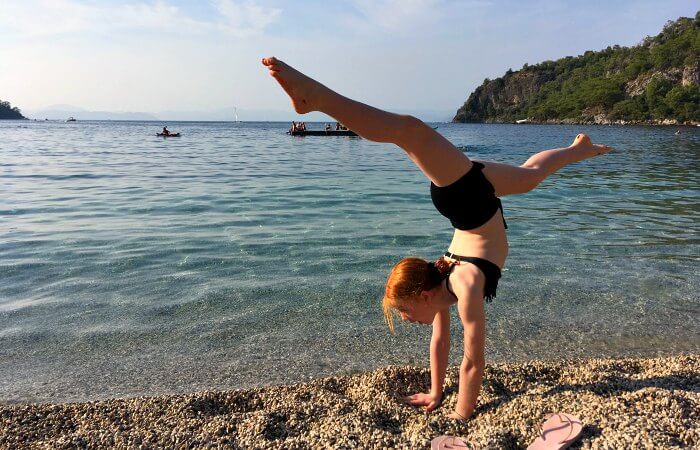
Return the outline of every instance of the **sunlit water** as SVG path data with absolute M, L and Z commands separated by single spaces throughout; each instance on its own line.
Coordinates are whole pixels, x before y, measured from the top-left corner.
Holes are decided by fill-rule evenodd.
M 383 323 L 379 304 L 388 269 L 402 256 L 413 255 L 435 258 L 445 251 L 451 237 L 450 223 L 433 209 L 426 180 L 398 148 L 356 138 L 288 137 L 283 123 L 170 123 L 183 137 L 165 140 L 154 137 L 161 123 L 44 123 L 0 122 L 0 401 L 57 401 L 241 387 L 299 381 L 312 376 L 350 373 L 392 364 L 428 364 L 429 327 L 402 325 L 393 337 Z M 487 359 L 491 362 L 594 356 L 653 355 L 700 350 L 699 203 L 700 129 L 677 128 L 483 125 L 438 124 L 441 133 L 473 157 L 520 164 L 534 151 L 568 144 L 580 130 L 617 149 L 613 154 L 568 167 L 527 195 L 504 198 L 511 252 L 495 301 L 487 305 Z M 459 320 L 453 320 L 452 362 L 459 362 L 461 340 Z

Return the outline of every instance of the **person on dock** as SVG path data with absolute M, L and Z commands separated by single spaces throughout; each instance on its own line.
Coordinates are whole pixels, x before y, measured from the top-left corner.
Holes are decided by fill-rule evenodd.
M 471 159 L 439 133 L 415 117 L 387 112 L 342 96 L 274 57 L 261 60 L 289 96 L 296 112 L 302 114 L 319 111 L 331 116 L 348 127 L 363 138 L 377 142 L 393 143 L 400 147 L 430 181 L 431 198 L 437 210 L 450 221 L 455 230 L 447 252 L 434 263 L 415 257 L 404 258 L 392 268 L 387 281 L 383 301 L 384 316 L 392 332 L 395 312 L 403 320 L 433 326 L 430 350 L 431 387 L 429 392 L 412 394 L 404 399 L 408 403 L 431 411 L 441 404 L 450 343 L 450 306 L 456 305 L 464 333 L 464 354 L 459 371 L 458 401 L 449 418 L 465 420 L 474 412 L 482 382 L 485 365 L 485 319 L 484 302 L 494 298 L 508 252 L 507 227 L 499 197 L 529 192 L 550 175 L 568 165 L 610 152 L 610 146 L 593 144 L 586 134 L 578 134 L 570 146 L 542 151 L 531 156 L 520 166 Z

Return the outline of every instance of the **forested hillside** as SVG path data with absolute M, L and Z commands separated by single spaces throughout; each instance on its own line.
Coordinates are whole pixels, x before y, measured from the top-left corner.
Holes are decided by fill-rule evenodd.
M 668 22 L 659 35 L 645 38 L 639 45 L 632 47 L 611 46 L 601 51 L 588 51 L 577 57 L 570 56 L 554 61 L 547 61 L 531 66 L 526 65 L 519 71 L 510 70 L 502 77 L 486 81 L 473 92 L 454 117 L 453 122 L 510 122 L 526 119 L 536 122 L 562 123 L 700 123 L 700 12 L 693 18 L 681 18 L 673 22 Z

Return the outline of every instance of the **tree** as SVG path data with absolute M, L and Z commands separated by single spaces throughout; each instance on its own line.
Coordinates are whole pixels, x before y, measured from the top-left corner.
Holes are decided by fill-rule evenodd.
M 700 90 L 697 85 L 691 85 L 689 86 L 675 86 L 667 92 L 664 98 L 664 102 L 673 117 L 680 121 L 695 120 L 700 120 Z
M 11 106 L 10 102 L 0 100 L 0 120 L 17 120 L 26 119 L 21 113 L 20 109 L 16 107 Z
M 636 97 L 638 98 L 620 101 L 613 106 L 611 114 L 612 118 L 626 120 L 647 120 L 649 117 L 648 111 L 643 97 Z

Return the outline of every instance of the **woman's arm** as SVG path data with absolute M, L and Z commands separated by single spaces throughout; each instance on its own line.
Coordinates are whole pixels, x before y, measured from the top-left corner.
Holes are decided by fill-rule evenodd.
M 414 406 L 423 406 L 427 411 L 431 411 L 437 407 L 441 402 L 450 346 L 450 323 L 449 310 L 445 310 L 437 313 L 432 324 L 433 329 L 430 347 L 431 388 L 429 393 L 418 393 L 405 397 L 405 401 Z
M 437 313 L 432 324 L 433 329 L 430 346 L 431 389 L 431 394 L 440 398 L 442 397 L 444 383 L 448 362 L 450 346 L 450 322 L 449 309 Z
M 458 398 L 454 413 L 449 416 L 456 419 L 466 419 L 470 417 L 476 406 L 483 378 L 485 363 L 484 355 L 485 337 L 485 318 L 482 283 L 473 283 L 465 299 L 460 299 L 458 309 L 464 329 L 464 356 L 459 371 L 459 383 Z M 475 289 L 478 285 L 479 289 Z

